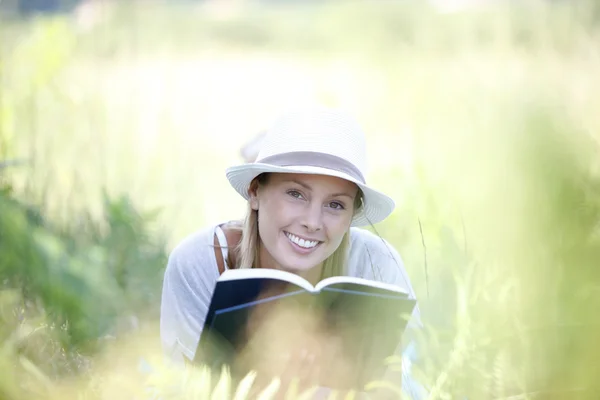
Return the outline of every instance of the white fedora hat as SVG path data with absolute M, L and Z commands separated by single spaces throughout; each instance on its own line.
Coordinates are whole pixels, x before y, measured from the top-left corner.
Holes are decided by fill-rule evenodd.
M 226 175 L 233 188 L 245 199 L 249 198 L 248 189 L 253 179 L 262 173 L 290 173 L 327 175 L 342 178 L 355 183 L 363 192 L 363 205 L 352 220 L 352 226 L 364 226 L 380 222 L 390 215 L 395 206 L 393 199 L 367 185 L 365 177 L 366 163 L 366 145 L 365 134 L 357 122 L 344 112 L 325 108 L 311 108 L 289 113 L 278 119 L 266 133 L 262 141 L 260 150 L 255 162 L 231 167 L 226 170 Z

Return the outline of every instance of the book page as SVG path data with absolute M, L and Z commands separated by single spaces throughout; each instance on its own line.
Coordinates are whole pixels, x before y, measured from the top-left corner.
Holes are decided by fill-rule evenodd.
M 341 283 L 323 288 L 318 295 L 315 311 L 317 315 L 322 315 L 326 330 L 331 335 L 340 339 L 342 360 L 349 368 L 341 382 L 362 387 L 369 382 L 380 379 L 386 358 L 392 355 L 400 343 L 407 324 L 407 317 L 412 314 L 416 301 L 396 292 L 384 291 L 380 289 L 358 285 L 354 283 Z
M 307 280 L 295 274 L 275 269 L 257 268 L 248 268 L 246 269 L 232 269 L 226 271 L 219 277 L 218 281 L 242 280 L 247 279 L 271 279 L 290 283 L 300 287 L 310 292 L 315 292 L 316 290 Z
M 350 284 L 358 286 L 356 287 L 374 288 L 401 294 L 408 296 L 408 292 L 401 287 L 392 284 L 376 281 L 356 277 L 344 276 L 333 277 L 327 278 L 319 282 L 315 287 L 316 290 L 319 291 L 326 287 L 341 284 Z

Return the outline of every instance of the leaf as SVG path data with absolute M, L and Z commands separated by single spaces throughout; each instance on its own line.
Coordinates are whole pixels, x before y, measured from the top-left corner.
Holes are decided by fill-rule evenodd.
M 212 394 L 211 399 L 216 400 L 226 399 L 230 398 L 231 384 L 231 378 L 229 369 L 225 365 L 222 369 L 220 378 Z
M 389 366 L 390 365 L 397 364 L 401 364 L 403 359 L 402 356 L 397 355 L 393 355 L 388 357 L 385 359 L 385 365 Z
M 274 378 L 271 382 L 259 395 L 256 400 L 268 400 L 272 399 L 276 395 L 281 383 L 279 378 Z
M 389 382 L 383 381 L 376 381 L 368 383 L 365 387 L 365 391 L 368 391 L 382 389 L 387 389 L 393 392 L 399 396 L 397 397 L 402 397 L 402 392 L 401 388 Z
M 256 377 L 256 372 L 252 371 L 246 375 L 238 385 L 236 392 L 234 396 L 234 400 L 244 400 L 248 398 Z
M 198 368 L 191 368 L 187 373 L 184 386 L 185 388 L 184 393 L 194 399 L 205 399 L 210 398 L 211 390 L 211 373 L 209 368 L 204 365 Z
M 299 379 L 297 378 L 293 378 L 290 383 L 286 392 L 285 399 L 288 400 L 295 400 L 298 396 Z
M 356 392 L 353 390 L 351 391 L 349 391 L 344 398 L 344 400 L 355 400 L 356 396 Z
M 338 396 L 338 392 L 334 390 L 332 390 L 327 398 L 327 400 L 336 400 Z
M 298 400 L 312 400 L 315 394 L 318 390 L 318 387 L 313 387 L 304 391 L 298 398 Z
M 23 367 L 29 374 L 31 376 L 35 377 L 37 381 L 43 384 L 46 389 L 49 389 L 53 387 L 53 384 L 50 378 L 45 375 L 38 367 L 25 357 L 21 356 L 18 360 Z

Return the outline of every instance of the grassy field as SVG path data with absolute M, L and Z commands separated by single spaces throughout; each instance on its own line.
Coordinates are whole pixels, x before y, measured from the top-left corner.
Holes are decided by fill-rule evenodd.
M 511 7 L 500 4 L 445 14 L 413 2 L 332 2 L 328 4 L 263 5 L 247 2 L 198 5 L 149 2 L 138 5 L 102 1 L 97 11 L 99 24 L 86 29 L 72 16 L 0 22 L 0 159 L 26 160 L 24 165 L 0 170 L 0 177 L 10 181 L 16 198 L 39 209 L 49 223 L 75 235 L 97 225 L 100 232 L 108 230 L 104 193 L 112 199 L 126 193 L 139 210 L 159 212 L 148 230 L 164 239 L 166 252 L 186 235 L 210 222 L 241 217 L 245 206 L 224 178 L 225 167 L 242 161 L 238 149 L 286 108 L 315 101 L 354 111 L 368 132 L 369 180 L 398 200 L 394 216 L 376 228 L 399 249 L 418 293 L 426 327 L 421 338 L 422 362 L 415 366 L 415 374 L 432 389 L 430 398 L 496 399 L 519 394 L 524 398 L 596 398 L 572 389 L 597 388 L 598 325 L 600 247 L 598 225 L 600 206 L 598 142 L 600 129 L 600 42 L 597 7 L 592 3 L 524 1 Z M 124 382 L 116 380 L 112 390 L 120 391 Z

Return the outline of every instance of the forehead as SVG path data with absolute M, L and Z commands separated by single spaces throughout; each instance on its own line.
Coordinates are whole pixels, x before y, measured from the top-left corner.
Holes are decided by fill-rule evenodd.
M 308 174 L 282 173 L 273 173 L 268 182 L 276 185 L 295 181 L 301 184 L 308 186 L 314 190 L 325 190 L 337 193 L 341 191 L 354 196 L 358 190 L 357 185 L 347 180 L 340 178 L 326 175 Z

